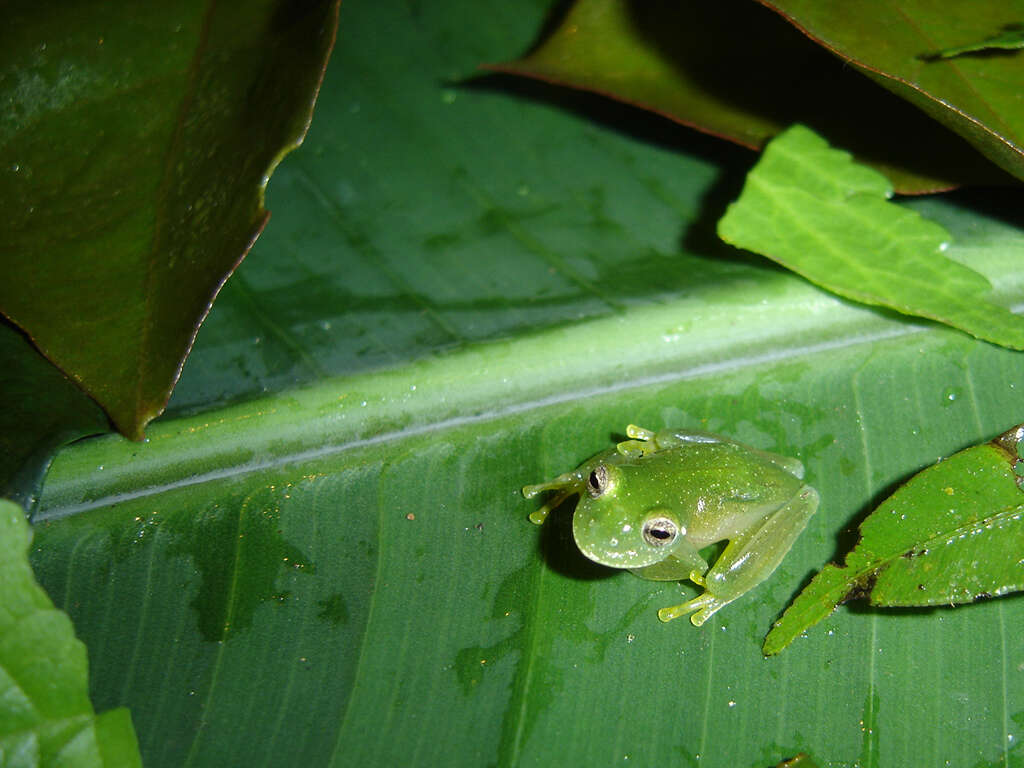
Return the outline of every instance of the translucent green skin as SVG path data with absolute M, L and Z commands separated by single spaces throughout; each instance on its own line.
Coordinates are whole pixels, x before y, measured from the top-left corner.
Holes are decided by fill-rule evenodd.
M 766 579 L 776 568 L 818 507 L 818 492 L 802 482 L 804 470 L 800 461 L 763 451 L 711 433 L 680 429 L 665 429 L 656 433 L 631 425 L 626 429 L 630 439 L 591 458 L 578 468 L 547 483 L 523 488 L 527 498 L 549 489 L 559 492 L 530 519 L 541 524 L 549 512 L 573 494 L 580 497 L 572 522 L 577 545 L 586 557 L 604 565 L 627 569 L 644 578 L 659 580 L 690 580 L 706 589 L 702 595 L 681 605 L 661 609 L 659 616 L 664 622 L 693 611 L 690 622 L 699 626 L 720 609 Z M 722 539 L 730 541 L 711 569 L 698 550 Z

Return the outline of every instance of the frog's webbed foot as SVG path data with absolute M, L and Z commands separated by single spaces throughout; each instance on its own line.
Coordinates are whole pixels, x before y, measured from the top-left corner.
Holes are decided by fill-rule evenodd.
M 733 598 L 725 599 L 712 595 L 707 589 L 706 580 L 702 572 L 695 570 L 689 574 L 688 579 L 695 584 L 705 588 L 705 592 L 699 596 L 679 605 L 663 608 L 658 611 L 659 620 L 667 622 L 692 612 L 691 621 L 695 626 L 700 626 L 718 610 L 731 602 Z
M 700 626 L 708 620 L 713 614 L 733 600 L 719 598 L 705 591 L 703 594 L 682 604 L 663 608 L 658 611 L 658 616 L 661 621 L 667 622 L 692 612 L 690 619 L 693 625 Z
M 630 423 L 626 429 L 626 434 L 631 439 L 617 444 L 616 449 L 619 454 L 632 458 L 638 458 L 661 451 L 689 445 L 728 442 L 726 438 L 711 433 L 686 429 L 666 429 L 656 432 Z M 778 458 L 773 454 L 765 454 L 773 459 Z M 792 462 L 796 460 L 784 459 L 783 461 Z

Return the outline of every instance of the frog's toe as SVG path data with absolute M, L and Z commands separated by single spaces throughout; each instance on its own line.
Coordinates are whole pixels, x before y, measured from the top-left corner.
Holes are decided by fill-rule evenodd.
M 570 496 L 577 493 L 574 488 L 567 490 L 563 490 L 557 494 L 550 500 L 541 507 L 533 512 L 529 516 L 529 520 L 535 524 L 539 525 L 543 524 L 552 510 L 556 509 Z M 527 494 L 527 489 L 536 488 L 539 486 L 527 486 L 524 490 L 524 495 L 531 497 L 536 493 L 531 493 Z
M 690 620 L 693 625 L 698 627 L 701 626 L 715 613 L 726 604 L 726 602 L 711 598 L 706 606 L 691 615 Z
M 529 520 L 536 525 L 542 525 L 546 520 L 550 512 L 550 508 L 546 505 L 532 512 L 528 517 Z
M 560 489 L 563 487 L 556 480 L 545 483 L 527 485 L 522 488 L 522 493 L 525 498 L 531 498 L 545 491 Z
M 626 433 L 628 437 L 641 440 L 648 441 L 654 438 L 656 433 L 653 431 L 633 424 L 629 424 L 626 429 Z
M 667 622 L 692 612 L 691 621 L 695 626 L 700 626 L 718 610 L 727 603 L 706 592 L 699 596 L 679 605 L 663 608 L 658 611 L 659 620 Z

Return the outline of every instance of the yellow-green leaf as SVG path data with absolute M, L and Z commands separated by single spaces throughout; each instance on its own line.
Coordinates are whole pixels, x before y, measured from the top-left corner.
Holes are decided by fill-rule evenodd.
M 89 700 L 86 648 L 75 636 L 69 617 L 55 607 L 34 579 L 27 557 L 32 532 L 21 509 L 11 502 L 0 500 L 0 666 L 0 765 L 24 767 L 63 766 L 70 768 L 129 768 L 142 765 L 134 731 L 127 709 L 116 709 L 97 716 Z
M 893 191 L 887 179 L 870 168 L 854 163 L 848 153 L 833 148 L 806 127 L 795 125 L 771 142 L 748 177 L 739 200 L 731 204 L 718 226 L 719 235 L 732 245 L 759 253 L 844 297 L 945 323 L 984 340 L 1015 349 L 1024 349 L 1024 319 L 992 300 L 990 282 L 977 272 L 943 255 L 951 237 L 940 225 L 888 200 Z

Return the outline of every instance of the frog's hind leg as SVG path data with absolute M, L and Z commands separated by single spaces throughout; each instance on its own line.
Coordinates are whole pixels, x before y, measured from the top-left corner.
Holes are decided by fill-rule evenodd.
M 695 572 L 689 578 L 706 589 L 703 594 L 683 604 L 664 608 L 659 611 L 659 618 L 666 622 L 692 612 L 691 622 L 699 627 L 717 611 L 753 588 L 770 576 L 790 549 L 818 507 L 819 495 L 812 487 L 805 486 L 794 499 L 767 517 L 761 525 L 732 539 L 715 564 L 703 577 Z

